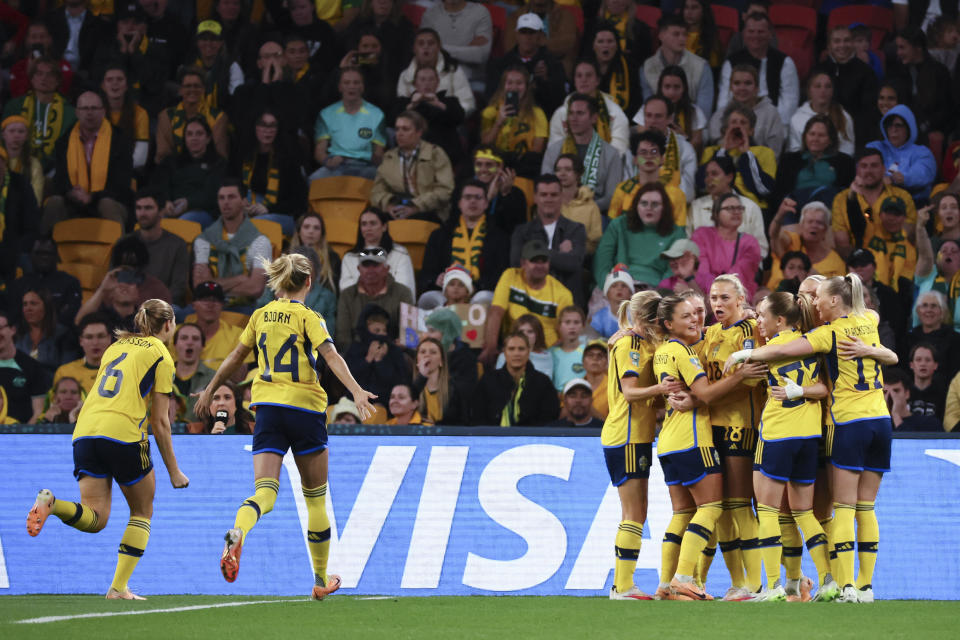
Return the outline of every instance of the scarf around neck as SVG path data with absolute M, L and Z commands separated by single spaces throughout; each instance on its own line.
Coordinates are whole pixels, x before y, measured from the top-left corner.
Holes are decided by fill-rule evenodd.
M 583 160 L 584 168 L 584 173 L 580 182 L 582 186 L 588 186 L 596 190 L 599 178 L 599 170 L 600 158 L 603 148 L 599 134 L 595 131 L 586 149 Z M 561 151 L 561 153 L 567 153 L 578 154 L 577 146 L 572 136 L 569 133 L 564 140 Z
M 91 161 L 87 162 L 85 147 L 80 135 L 80 124 L 75 125 L 69 135 L 67 151 L 67 166 L 69 179 L 72 185 L 81 187 L 88 193 L 96 193 L 105 190 L 108 176 L 110 152 L 112 137 L 112 126 L 106 117 L 101 123 L 94 145 Z
M 453 261 L 462 265 L 470 271 L 471 278 L 476 281 L 480 279 L 480 267 L 483 245 L 487 229 L 486 222 L 486 215 L 483 215 L 475 226 L 471 235 L 471 230 L 467 228 L 466 223 L 462 216 L 457 227 L 453 233 L 451 243 L 451 254 Z
M 245 260 L 247 251 L 251 243 L 260 235 L 259 231 L 249 219 L 245 219 L 232 238 L 228 238 L 221 218 L 217 220 L 202 232 L 201 236 L 211 244 L 211 252 L 209 265 L 215 277 L 228 277 L 245 274 L 246 270 Z

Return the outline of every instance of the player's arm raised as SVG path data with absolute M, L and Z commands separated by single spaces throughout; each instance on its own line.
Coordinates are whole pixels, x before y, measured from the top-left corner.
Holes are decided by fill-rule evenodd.
M 211 394 L 231 377 L 234 372 L 245 360 L 251 349 L 243 344 L 238 344 L 234 349 L 223 361 L 209 384 L 197 395 L 198 399 L 196 403 L 194 411 L 199 418 L 203 418 L 209 415 L 209 407 Z

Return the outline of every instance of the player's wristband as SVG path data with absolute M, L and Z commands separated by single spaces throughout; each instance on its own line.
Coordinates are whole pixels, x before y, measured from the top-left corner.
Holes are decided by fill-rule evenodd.
M 739 350 L 733 353 L 731 357 L 735 363 L 742 363 L 747 361 L 752 353 L 753 349 L 742 349 L 744 350 Z

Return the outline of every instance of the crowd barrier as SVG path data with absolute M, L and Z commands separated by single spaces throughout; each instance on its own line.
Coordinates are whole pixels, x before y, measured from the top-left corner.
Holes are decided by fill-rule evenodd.
M 605 595 L 612 581 L 614 535 L 621 515 L 615 488 L 611 488 L 596 437 L 545 436 L 543 430 L 526 430 L 507 436 L 474 435 L 503 431 L 488 429 L 458 435 L 331 435 L 328 509 L 332 528 L 330 570 L 343 576 L 343 593 L 409 596 L 446 595 Z M 276 507 L 254 528 L 244 548 L 238 581 L 225 584 L 218 567 L 224 532 L 232 526 L 236 508 L 253 490 L 250 437 L 185 436 L 174 438 L 177 457 L 191 484 L 186 490 L 173 490 L 155 446 L 153 452 L 158 486 L 150 543 L 131 581 L 131 589 L 142 594 L 193 594 L 292 595 L 308 593 L 313 579 L 305 538 L 306 512 L 296 468 L 291 457 L 285 458 Z M 53 518 L 37 539 L 27 536 L 24 517 L 39 488 L 46 487 L 66 499 L 77 500 L 69 434 L 2 434 L 0 442 L 0 594 L 104 592 L 109 585 L 128 511 L 117 489 L 108 526 L 96 536 L 78 532 Z M 960 439 L 897 439 L 892 450 L 894 471 L 885 477 L 877 507 L 881 530 L 880 554 L 874 581 L 877 598 L 957 599 L 960 573 L 960 539 L 954 533 L 960 525 Z M 660 563 L 660 542 L 671 511 L 659 464 L 652 465 L 649 512 L 636 577 L 639 587 L 654 591 Z M 716 561 L 707 584 L 712 593 L 723 593 L 730 582 L 723 561 Z M 805 574 L 817 575 L 805 556 Z

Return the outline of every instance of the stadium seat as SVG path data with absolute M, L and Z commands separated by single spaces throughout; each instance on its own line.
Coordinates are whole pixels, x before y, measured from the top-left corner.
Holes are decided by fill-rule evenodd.
M 328 244 L 341 258 L 356 244 L 358 229 L 358 220 L 351 220 L 343 218 L 335 217 L 328 219 L 324 216 L 324 220 L 326 227 L 326 239 Z
M 871 5 L 849 5 L 847 6 L 839 7 L 831 11 L 828 17 L 827 26 L 828 30 L 837 25 L 849 25 L 855 23 L 861 23 L 871 28 L 871 50 L 880 51 L 884 40 L 893 29 L 893 9 Z
M 493 27 L 493 40 L 490 55 L 492 57 L 501 57 L 504 53 L 504 34 L 506 27 L 507 16 L 506 11 L 503 7 L 493 4 L 483 3 L 482 6 L 484 6 L 490 14 Z
M 400 7 L 402 12 L 409 21 L 418 29 L 424 12 L 425 12 L 426 8 L 420 5 L 414 4 L 411 2 L 403 2 Z
M 165 230 L 178 236 L 184 240 L 188 245 L 192 245 L 193 240 L 202 232 L 202 228 L 199 223 L 192 221 L 175 218 L 163 218 L 161 221 L 161 227 Z
M 635 17 L 642 22 L 648 25 L 651 31 L 651 34 L 655 36 L 658 31 L 658 27 L 657 24 L 662 15 L 662 10 L 658 7 L 637 4 L 635 12 Z
M 577 29 L 578 35 L 582 36 L 584 31 L 585 25 L 584 16 L 582 8 L 579 6 L 574 5 L 558 4 L 560 8 L 572 14 L 574 17 Z
M 282 226 L 277 222 L 256 217 L 250 219 L 258 230 L 270 240 L 274 259 L 281 254 L 283 246 L 283 235 Z
M 418 220 L 393 220 L 388 223 L 388 228 L 392 239 L 408 249 L 414 269 L 419 270 L 422 266 L 427 241 L 430 235 L 439 225 L 433 222 Z
M 739 16 L 737 10 L 731 7 L 725 5 L 713 4 L 711 7 L 717 27 L 718 37 L 721 45 L 721 49 L 725 52 L 730 41 L 734 34 L 739 31 Z
M 524 193 L 526 199 L 527 209 L 527 218 L 529 219 L 532 212 L 534 201 L 534 183 L 532 179 L 517 176 L 514 180 L 514 185 Z
M 770 7 L 770 19 L 774 26 L 778 42 L 778 48 L 792 58 L 797 68 L 798 75 L 802 86 L 813 64 L 815 40 L 817 31 L 817 13 L 813 8 L 792 5 L 774 5 Z
M 122 226 L 116 221 L 97 218 L 74 218 L 57 223 L 53 229 L 53 237 L 58 246 L 61 261 L 67 263 L 81 263 L 106 267 L 110 260 L 110 250 L 122 234 Z
M 309 196 L 311 210 L 323 216 L 325 221 L 330 217 L 339 217 L 357 220 L 368 202 L 369 195 L 374 182 L 364 178 L 349 176 L 334 177 L 317 179 L 311 182 Z
M 86 300 L 87 294 L 92 294 L 99 286 L 103 280 L 108 270 L 108 266 L 104 265 L 98 265 L 76 262 L 63 262 L 58 265 L 58 269 L 73 276 L 78 280 L 85 295 L 84 299 Z

